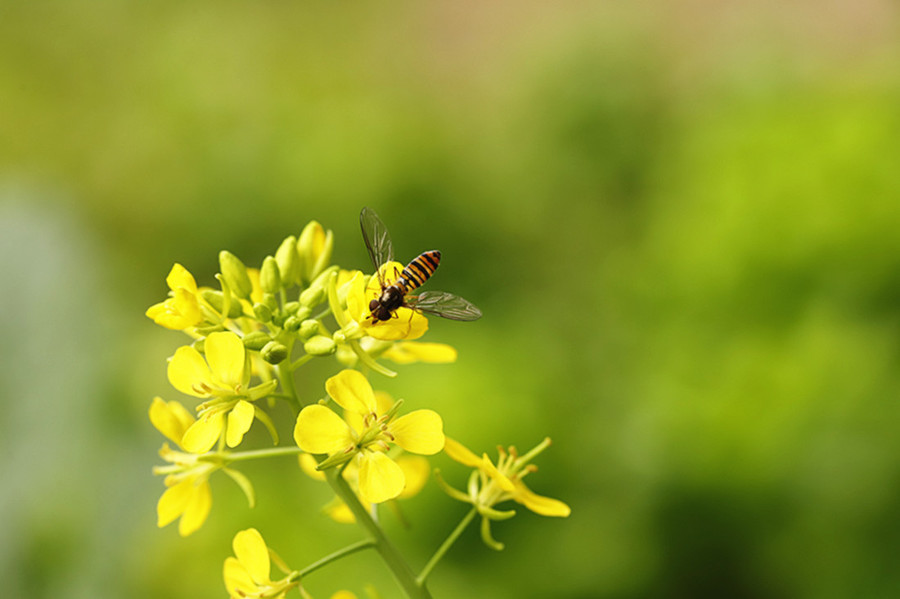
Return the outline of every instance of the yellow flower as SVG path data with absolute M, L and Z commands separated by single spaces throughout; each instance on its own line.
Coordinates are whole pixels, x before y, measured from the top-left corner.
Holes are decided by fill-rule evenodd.
M 156 474 L 166 474 L 165 484 L 167 489 L 160 498 L 157 505 L 158 526 L 163 527 L 180 517 L 179 531 L 182 536 L 187 536 L 199 528 L 207 518 L 211 507 L 211 496 L 208 477 L 218 467 L 211 463 L 198 461 L 196 455 L 172 450 L 165 443 L 160 451 L 160 456 L 172 465 L 154 468 Z M 157 396 L 152 402 L 149 413 L 151 422 L 161 432 L 180 447 L 184 432 L 193 424 L 194 419 L 184 407 L 176 401 L 166 402 Z
M 453 362 L 456 358 L 456 351 L 452 347 L 441 344 L 401 345 L 402 340 L 420 338 L 428 329 L 428 321 L 422 313 L 403 306 L 395 310 L 391 318 L 385 321 L 374 319 L 369 306 L 381 295 L 381 286 L 376 275 L 367 278 L 359 271 L 340 271 L 327 282 L 327 297 L 332 312 L 340 327 L 333 337 L 337 345 L 336 355 L 339 362 L 348 367 L 355 367 L 358 361 L 368 368 L 387 376 L 396 376 L 396 373 L 379 364 L 375 359 L 383 354 L 390 359 L 402 364 L 420 361 L 435 363 Z M 385 284 L 391 284 L 396 280 L 401 264 L 392 261 L 379 270 L 385 274 Z
M 208 480 L 210 475 L 220 469 L 233 479 L 246 494 L 251 507 L 255 501 L 251 483 L 243 474 L 225 466 L 223 461 L 217 457 L 209 455 L 203 456 L 187 451 L 172 450 L 165 442 L 158 453 L 169 465 L 153 467 L 154 473 L 167 475 L 163 482 L 167 488 L 159 500 L 157 506 L 158 526 L 162 528 L 180 517 L 179 531 L 182 536 L 186 536 L 197 530 L 205 521 L 210 511 L 212 499 Z M 157 396 L 151 404 L 149 415 L 152 425 L 183 450 L 182 440 L 185 434 L 195 423 L 193 416 L 177 401 L 166 402 Z
M 192 275 L 181 264 L 175 263 L 166 279 L 167 284 L 170 289 L 169 298 L 148 308 L 145 314 L 156 323 L 167 328 L 175 330 L 184 330 L 195 326 L 203 322 L 204 318 L 200 308 L 197 285 Z
M 375 394 L 366 378 L 356 370 L 344 370 L 326 381 L 326 390 L 335 402 L 345 410 L 346 420 L 322 404 L 308 406 L 299 413 L 294 431 L 294 438 L 300 448 L 310 453 L 325 454 L 329 456 L 318 468 L 322 469 L 356 459 L 358 463 L 358 485 L 361 498 L 371 503 L 380 503 L 400 496 L 407 484 L 405 472 L 385 453 L 393 443 L 411 453 L 430 455 L 440 452 L 444 445 L 441 416 L 430 410 L 417 410 L 399 418 L 395 418 L 400 402 L 386 410 L 378 405 Z
M 237 533 L 233 540 L 233 549 L 236 557 L 228 557 L 225 561 L 223 571 L 224 583 L 231 599 L 253 598 L 258 599 L 279 599 L 285 596 L 286 592 L 298 585 L 296 572 L 286 572 L 287 576 L 277 581 L 271 581 L 270 551 L 260 533 L 254 527 Z M 278 565 L 280 560 L 275 560 Z
M 536 471 L 536 467 L 529 462 L 550 445 L 550 439 L 546 438 L 540 444 L 523 456 L 519 456 L 514 446 L 507 451 L 500 448 L 498 461 L 496 466 L 486 454 L 479 457 L 457 441 L 447 437 L 443 452 L 456 461 L 475 469 L 469 483 L 467 495 L 450 487 L 438 477 L 438 482 L 451 497 L 473 505 L 483 517 L 482 526 L 482 535 L 486 544 L 496 549 L 502 549 L 503 545 L 495 541 L 490 535 L 489 524 L 491 520 L 506 519 L 514 515 L 515 511 L 499 511 L 494 509 L 495 505 L 510 500 L 518 502 L 537 514 L 555 517 L 568 517 L 572 509 L 564 502 L 535 494 L 521 481 L 528 473 Z
M 390 341 L 404 339 L 415 339 L 421 337 L 428 328 L 427 318 L 421 313 L 406 307 L 400 307 L 394 313 L 393 317 L 385 321 L 373 319 L 369 307 L 372 300 L 377 300 L 381 295 L 382 290 L 378 276 L 372 276 L 367 279 L 359 272 L 349 283 L 346 299 L 348 315 L 360 328 L 363 334 L 378 339 Z M 379 269 L 383 276 L 385 285 L 391 285 L 396 281 L 404 266 L 397 262 L 388 262 Z
M 209 400 L 198 406 L 199 418 L 185 433 L 182 441 L 184 448 L 193 453 L 205 453 L 219 440 L 224 430 L 226 443 L 231 447 L 238 446 L 256 416 L 268 424 L 268 420 L 251 402 L 270 393 L 277 385 L 277 381 L 268 381 L 254 387 L 248 387 L 251 370 L 248 366 L 243 342 L 236 334 L 228 331 L 212 333 L 206 337 L 204 344 L 205 358 L 193 347 L 185 346 L 177 349 L 168 366 L 168 377 L 171 384 L 178 390 L 190 395 Z

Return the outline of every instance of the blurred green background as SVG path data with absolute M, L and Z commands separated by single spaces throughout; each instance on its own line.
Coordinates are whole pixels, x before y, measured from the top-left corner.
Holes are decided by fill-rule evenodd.
M 356 221 L 362 205 L 373 206 L 390 228 L 399 258 L 440 247 L 445 259 L 431 286 L 467 296 L 486 313 L 478 323 L 433 322 L 427 340 L 452 343 L 461 353 L 454 366 L 409 366 L 382 388 L 443 413 L 447 432 L 480 452 L 501 443 L 530 448 L 546 435 L 554 439 L 530 485 L 573 506 L 571 518 L 552 521 L 526 512 L 493 528 L 506 551 L 491 552 L 471 528 L 434 573 L 430 586 L 436 598 L 824 598 L 900 596 L 900 58 L 898 7 L 887 0 L 767 3 L 468 2 L 382 3 L 6 1 L 0 7 L 0 235 L 3 402 L 0 420 L 0 573 L 5 597 L 222 597 L 221 565 L 235 531 L 254 525 L 290 564 L 298 568 L 360 537 L 355 528 L 333 524 L 316 512 L 329 494 L 283 462 L 243 466 L 260 498 L 252 511 L 232 481 L 216 476 L 210 521 L 188 540 L 155 525 L 155 505 L 163 485 L 149 473 L 162 439 L 145 417 L 152 396 L 179 397 L 165 379 L 165 359 L 184 338 L 151 324 L 142 311 L 165 296 L 164 276 L 177 260 L 210 285 L 222 248 L 254 265 L 312 218 L 336 231 L 335 261 L 348 268 L 369 268 Z M 386 513 L 386 527 L 418 568 L 466 511 L 432 486 L 403 507 L 414 528 L 406 532 Z M 371 581 L 389 599 L 399 592 L 374 556 L 362 554 L 308 578 L 316 598 Z M 329 362 L 300 383 L 314 394 L 334 366 Z M 441 455 L 434 461 L 460 486 L 465 473 Z

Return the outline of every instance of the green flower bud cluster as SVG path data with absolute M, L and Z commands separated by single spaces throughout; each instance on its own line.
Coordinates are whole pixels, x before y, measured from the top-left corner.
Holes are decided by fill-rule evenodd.
M 325 270 L 330 261 L 333 248 L 333 231 L 325 231 L 318 222 L 312 221 L 304 229 L 298 238 L 291 236 L 285 239 L 278 248 L 274 260 L 278 268 L 279 283 L 286 288 L 296 285 L 307 286 L 320 274 Z M 274 273 L 267 276 L 274 278 Z
M 311 318 L 313 311 L 327 300 L 327 282 L 339 267 L 329 265 L 333 247 L 333 232 L 324 230 L 318 222 L 311 221 L 298 236 L 290 236 L 281 243 L 274 256 L 265 256 L 258 272 L 258 283 L 254 285 L 251 272 L 238 257 L 226 251 L 220 253 L 221 280 L 223 284 L 223 292 L 208 290 L 209 301 L 222 315 L 228 306 L 227 318 L 238 318 L 244 313 L 241 302 L 226 302 L 228 292 L 252 305 L 247 315 L 267 330 L 248 331 L 244 336 L 245 347 L 259 352 L 263 360 L 270 364 L 279 364 L 290 356 L 293 342 L 299 340 L 308 356 L 328 356 L 336 352 L 336 344 L 320 320 Z
M 171 289 L 170 298 L 148 309 L 147 315 L 163 326 L 188 332 L 199 338 L 193 345 L 202 352 L 204 337 L 215 332 L 228 330 L 238 333 L 246 349 L 258 353 L 264 362 L 274 365 L 290 358 L 296 342 L 301 343 L 307 357 L 330 356 L 337 351 L 337 343 L 320 319 L 329 313 L 327 288 L 338 268 L 329 264 L 333 248 L 333 233 L 324 229 L 318 222 L 312 221 L 296 236 L 290 236 L 282 242 L 273 256 L 266 256 L 258 270 L 249 267 L 235 254 L 224 250 L 219 253 L 219 289 L 198 287 L 192 275 L 180 265 L 175 265 L 167 280 Z

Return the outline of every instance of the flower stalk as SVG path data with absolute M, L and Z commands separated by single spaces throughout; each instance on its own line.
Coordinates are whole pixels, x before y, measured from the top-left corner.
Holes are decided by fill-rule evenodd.
M 382 558 L 409 599 L 431 599 L 431 595 L 425 586 L 424 581 L 419 581 L 406 561 L 360 501 L 349 485 L 340 474 L 339 469 L 331 469 L 326 474 L 326 478 L 329 484 L 335 492 L 347 505 L 355 517 L 357 522 L 372 538 L 375 549 Z
M 418 576 L 416 580 L 418 584 L 424 585 L 428 577 L 434 568 L 472 521 L 478 512 L 474 506 L 465 516 L 437 550 Z

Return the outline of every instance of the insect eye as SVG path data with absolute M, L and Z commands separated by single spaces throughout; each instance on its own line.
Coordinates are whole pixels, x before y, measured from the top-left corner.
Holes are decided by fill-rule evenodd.
M 374 311 L 379 304 L 379 301 L 376 299 L 372 299 L 369 304 L 369 308 L 370 312 Z

